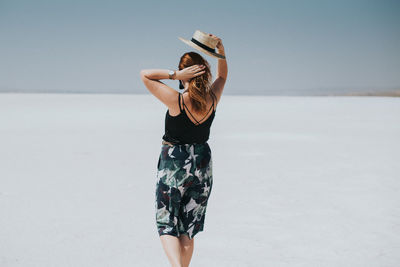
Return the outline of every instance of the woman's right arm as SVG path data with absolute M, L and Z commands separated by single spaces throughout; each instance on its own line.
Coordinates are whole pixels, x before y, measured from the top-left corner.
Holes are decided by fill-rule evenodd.
M 226 80 L 227 78 L 227 74 L 228 72 L 226 58 L 224 59 L 218 58 L 218 64 L 216 76 L 218 78 L 220 77 Z M 225 55 L 224 46 L 223 48 L 222 40 L 220 43 L 219 49 L 217 46 L 217 53 L 223 55 Z
M 224 87 L 227 78 L 228 70 L 226 57 L 225 59 L 218 58 L 218 63 L 216 75 L 216 79 L 213 83 L 211 87 L 213 91 L 217 98 L 217 105 L 221 97 Z M 218 54 L 225 55 L 225 52 L 224 47 L 222 43 L 222 40 L 214 35 L 210 35 L 219 40 L 219 42 L 216 47 L 217 51 Z

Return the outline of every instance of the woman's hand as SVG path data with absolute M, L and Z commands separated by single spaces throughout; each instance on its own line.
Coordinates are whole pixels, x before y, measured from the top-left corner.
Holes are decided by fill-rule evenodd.
M 181 70 L 176 71 L 176 80 L 188 80 L 194 77 L 201 75 L 205 73 L 205 69 L 204 71 L 205 66 L 196 64 L 188 67 Z
M 215 35 L 209 33 L 209 37 L 210 36 L 214 39 L 218 40 L 218 42 L 216 46 L 216 47 L 219 51 L 223 51 L 224 50 L 224 46 L 223 46 L 221 38 L 220 38 Z

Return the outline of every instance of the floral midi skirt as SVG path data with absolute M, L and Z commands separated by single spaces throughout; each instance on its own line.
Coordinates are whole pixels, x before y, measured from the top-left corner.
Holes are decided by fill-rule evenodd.
M 211 150 L 208 142 L 200 144 L 196 143 L 192 144 L 176 144 L 174 145 L 162 144 L 161 150 L 157 166 L 156 185 L 155 195 L 156 223 L 159 236 L 166 234 L 177 236 L 185 234 L 191 239 L 199 232 L 203 231 L 206 211 L 208 200 L 211 192 L 213 180 L 212 175 L 212 163 Z

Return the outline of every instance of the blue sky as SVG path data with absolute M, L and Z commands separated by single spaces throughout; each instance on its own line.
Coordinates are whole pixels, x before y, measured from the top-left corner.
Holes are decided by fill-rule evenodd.
M 400 88 L 400 1 L 390 0 L 371 1 L 351 0 L 328 0 L 224 1 L 68 1 L 34 1 L 0 0 L 0 90 L 101 92 L 148 93 L 139 77 L 139 70 L 146 68 L 176 68 L 181 55 L 188 51 L 196 51 L 179 40 L 178 35 L 189 40 L 196 29 L 212 33 L 223 39 L 229 70 L 225 94 L 276 94 L 308 90 L 330 91 L 338 89 L 385 89 Z M 217 60 L 204 54 L 215 72 Z M 178 88 L 177 81 L 165 81 L 169 85 Z

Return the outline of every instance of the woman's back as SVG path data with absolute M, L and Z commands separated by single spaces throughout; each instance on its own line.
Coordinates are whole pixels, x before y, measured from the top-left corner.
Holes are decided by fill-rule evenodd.
M 189 94 L 187 90 L 185 90 L 185 91 L 181 93 L 180 103 L 178 104 L 176 109 L 177 110 L 169 108 L 169 113 L 171 116 L 175 116 L 179 115 L 181 111 L 179 108 L 179 104 L 180 104 L 181 107 L 185 107 L 185 111 L 190 114 L 189 115 L 190 120 L 194 123 L 197 123 L 207 119 L 211 115 L 210 112 L 212 106 L 212 110 L 216 110 L 217 103 L 217 99 L 215 95 L 212 91 L 207 95 L 206 99 L 207 107 L 205 112 L 201 113 L 198 112 L 193 109 L 192 104 L 190 100 Z
M 165 120 L 165 132 L 163 138 L 163 140 L 176 144 L 195 143 L 205 143 L 209 138 L 211 125 L 215 116 L 216 96 L 211 92 L 207 98 L 207 108 L 205 114 L 200 114 L 192 109 L 191 106 L 188 93 L 179 93 L 177 99 L 179 110 L 179 114 L 171 113 L 167 109 Z

